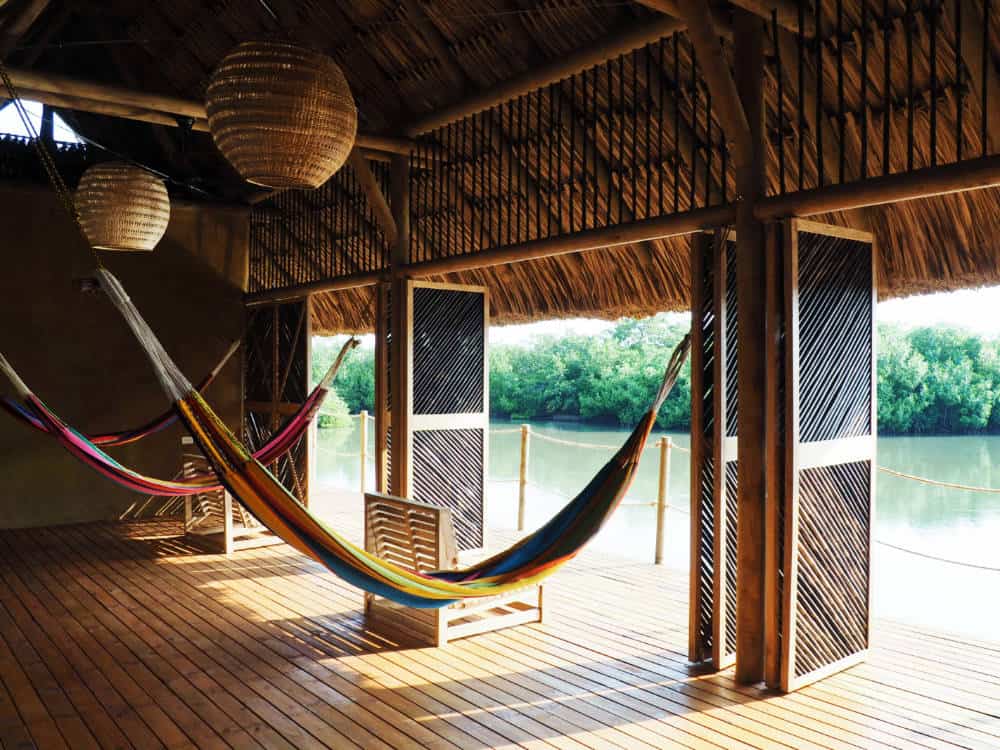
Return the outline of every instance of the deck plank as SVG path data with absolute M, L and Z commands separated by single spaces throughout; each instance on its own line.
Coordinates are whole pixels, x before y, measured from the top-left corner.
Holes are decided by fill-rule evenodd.
M 731 672 L 703 675 L 686 661 L 687 577 L 677 572 L 587 551 L 553 579 L 546 592 L 546 622 L 460 640 L 442 648 L 406 648 L 365 629 L 360 594 L 287 546 L 244 550 L 226 559 L 180 539 L 143 539 L 141 527 L 86 525 L 0 532 L 0 748 L 65 747 L 363 748 L 536 748 L 540 750 L 596 750 L 657 748 L 786 750 L 790 748 L 932 750 L 1000 748 L 1000 643 L 877 620 L 869 662 L 787 696 L 735 683 Z M 354 508 L 333 508 L 332 520 L 350 535 L 360 536 L 361 502 Z M 491 544 L 508 544 L 513 533 L 493 533 Z

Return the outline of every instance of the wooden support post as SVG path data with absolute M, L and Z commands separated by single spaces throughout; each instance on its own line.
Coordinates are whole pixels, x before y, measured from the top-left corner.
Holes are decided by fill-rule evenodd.
M 391 494 L 390 459 L 390 436 L 391 416 L 389 412 L 389 354 L 388 350 L 389 284 L 379 284 L 375 289 L 376 302 L 375 307 L 375 404 L 375 444 L 374 448 L 375 470 L 375 490 L 380 493 Z
M 736 86 L 749 129 L 748 136 L 749 161 L 737 164 L 737 187 L 740 199 L 737 207 L 737 293 L 739 316 L 737 347 L 739 404 L 737 433 L 738 437 L 736 656 L 736 680 L 741 683 L 756 683 L 764 679 L 765 481 L 767 471 L 765 446 L 766 338 L 765 262 L 764 227 L 754 216 L 754 204 L 764 192 L 764 47 L 765 37 L 764 20 L 738 8 L 734 13 L 736 72 Z
M 780 625 L 781 595 L 779 588 L 779 574 L 784 562 L 779 556 L 779 539 L 783 538 L 784 529 L 782 524 L 785 486 L 784 433 L 782 422 L 784 378 L 782 332 L 785 328 L 782 229 L 781 224 L 770 224 L 765 228 L 766 266 L 766 317 L 767 339 L 765 345 L 766 379 L 764 400 L 766 429 L 765 448 L 767 471 L 764 508 L 766 544 L 764 554 L 764 598 L 763 602 L 765 647 L 764 678 L 769 686 L 780 685 L 781 665 Z
M 518 510 L 517 531 L 523 531 L 525 527 L 526 504 L 526 500 L 529 454 L 530 448 L 530 425 L 522 423 L 520 435 L 521 436 L 520 449 L 519 480 Z
M 367 452 L 367 434 L 368 412 L 362 409 L 359 416 L 360 422 L 360 471 L 359 490 L 363 495 L 366 491 L 366 474 Z
M 663 437 L 657 443 L 659 450 L 659 477 L 656 513 L 656 538 L 654 564 L 662 565 L 664 556 L 666 512 L 669 504 L 668 495 L 668 486 L 669 478 L 671 441 L 669 437 Z
M 410 206 L 408 157 L 397 155 L 390 162 L 390 175 L 391 205 L 397 230 L 397 238 L 392 249 L 392 287 L 390 297 L 390 321 L 391 345 L 389 382 L 391 409 L 391 485 L 393 495 L 407 499 L 411 492 L 411 456 L 409 371 L 410 365 L 410 351 L 407 295 L 409 286 L 402 270 L 409 260 L 409 224 Z

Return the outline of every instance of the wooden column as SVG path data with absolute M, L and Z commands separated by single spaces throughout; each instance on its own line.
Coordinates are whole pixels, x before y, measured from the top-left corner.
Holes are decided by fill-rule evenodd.
M 390 295 L 389 326 L 391 342 L 389 373 L 391 442 L 391 488 L 394 495 L 407 499 L 411 493 L 411 462 L 412 450 L 409 425 L 410 397 L 407 374 L 409 370 L 410 348 L 406 298 L 407 293 L 406 278 L 401 272 L 401 268 L 410 261 L 409 232 L 410 201 L 409 190 L 409 157 L 395 155 L 390 162 L 390 202 L 397 233 L 396 241 L 392 249 L 392 278 Z
M 736 646 L 736 680 L 742 683 L 755 683 L 764 679 L 765 486 L 767 470 L 765 444 L 765 400 L 767 373 L 765 355 L 766 319 L 764 226 L 753 216 L 754 203 L 764 192 L 764 23 L 759 17 L 738 9 L 733 12 L 736 68 L 736 87 L 749 129 L 747 159 L 737 162 L 737 188 L 740 198 L 737 208 L 737 295 L 740 319 L 738 330 L 738 488 Z

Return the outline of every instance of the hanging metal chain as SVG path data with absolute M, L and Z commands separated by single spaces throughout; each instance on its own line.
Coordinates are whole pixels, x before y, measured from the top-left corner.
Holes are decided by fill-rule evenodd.
M 51 184 L 64 208 L 69 215 L 85 244 L 89 248 L 98 268 L 103 267 L 100 256 L 90 242 L 84 230 L 71 192 L 60 174 L 52 156 L 31 120 L 29 115 L 2 59 L 0 59 L 0 77 L 45 170 Z

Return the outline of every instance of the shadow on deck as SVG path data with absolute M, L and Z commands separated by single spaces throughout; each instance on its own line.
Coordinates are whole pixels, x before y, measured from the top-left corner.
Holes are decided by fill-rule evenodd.
M 701 675 L 686 662 L 686 577 L 678 572 L 586 552 L 552 580 L 546 592 L 547 622 L 458 641 L 443 648 L 402 648 L 364 629 L 361 595 L 285 545 L 241 552 L 228 559 L 169 536 L 169 527 L 90 525 L 0 532 L 0 747 L 176 747 L 483 748 L 487 747 L 766 748 L 995 748 L 1000 746 L 1000 645 L 879 621 L 869 662 L 786 697 L 734 684 L 731 672 Z M 345 495 L 319 500 L 321 512 L 350 534 L 360 536 L 360 499 Z M 510 542 L 510 533 L 491 535 L 494 545 Z

